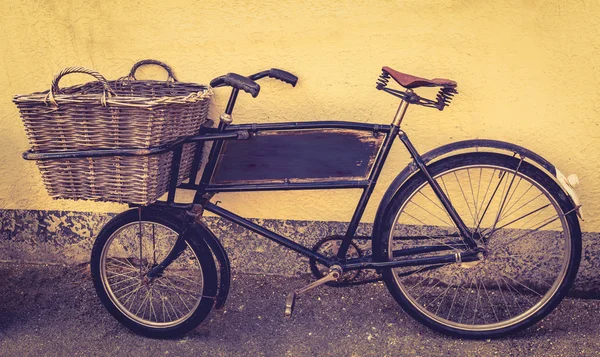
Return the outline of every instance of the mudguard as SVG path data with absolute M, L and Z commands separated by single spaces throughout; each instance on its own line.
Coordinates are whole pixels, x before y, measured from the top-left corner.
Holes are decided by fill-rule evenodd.
M 213 233 L 203 222 L 195 222 L 185 233 L 187 239 L 200 239 L 204 240 L 211 250 L 218 262 L 219 274 L 219 287 L 215 303 L 215 309 L 219 309 L 223 307 L 228 296 L 230 285 L 231 272 L 229 259 L 223 246 L 216 236 Z
M 422 155 L 423 161 L 427 164 L 452 155 L 458 152 L 468 152 L 477 151 L 488 152 L 490 151 L 511 156 L 517 155 L 533 163 L 544 171 L 555 180 L 571 200 L 580 218 L 582 218 L 581 213 L 579 208 L 581 204 L 579 199 L 568 179 L 548 161 L 539 155 L 529 150 L 518 145 L 495 140 L 479 139 L 475 139 L 451 143 L 434 149 Z M 380 235 L 380 228 L 386 207 L 387 207 L 396 193 L 409 178 L 419 170 L 413 161 L 401 171 L 389 186 L 381 201 L 376 214 L 374 225 L 374 236 Z

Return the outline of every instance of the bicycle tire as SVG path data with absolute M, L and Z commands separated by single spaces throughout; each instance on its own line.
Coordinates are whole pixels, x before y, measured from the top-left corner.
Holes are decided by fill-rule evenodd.
M 175 243 L 182 224 L 181 220 L 162 211 L 145 206 L 141 211 L 141 220 L 137 209 L 128 210 L 116 216 L 102 228 L 94 244 L 91 257 L 91 275 L 98 297 L 108 311 L 121 323 L 136 333 L 153 338 L 167 338 L 179 336 L 188 332 L 195 328 L 207 317 L 213 306 L 217 289 L 217 273 L 215 263 L 209 247 L 202 240 L 186 240 L 185 250 L 166 268 L 161 276 L 150 280 L 145 277 L 146 273 L 166 256 Z
M 451 336 L 477 339 L 503 336 L 526 328 L 536 323 L 552 311 L 566 295 L 576 276 L 581 256 L 581 232 L 573 205 L 556 182 L 547 174 L 535 166 L 517 158 L 494 153 L 467 153 L 446 158 L 431 164 L 428 168 L 471 231 L 477 232 L 477 244 L 486 248 L 484 259 L 468 263 L 460 262 L 427 266 L 382 269 L 383 279 L 392 296 L 406 312 L 418 321 L 437 331 Z M 444 251 L 421 254 L 416 257 L 449 254 L 463 250 L 458 232 L 428 184 L 423 173 L 419 172 L 407 180 L 396 193 L 384 213 L 380 234 L 374 238 L 374 254 L 385 261 L 401 255 L 401 249 L 419 247 L 441 247 Z M 473 186 L 474 181 L 478 183 L 476 190 Z

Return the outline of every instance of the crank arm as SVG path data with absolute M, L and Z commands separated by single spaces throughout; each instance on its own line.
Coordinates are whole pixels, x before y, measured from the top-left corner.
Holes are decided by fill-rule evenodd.
M 284 315 L 287 317 L 291 317 L 295 305 L 295 301 L 297 296 L 324 284 L 331 281 L 336 281 L 340 279 L 342 271 L 339 266 L 332 266 L 328 274 L 321 278 L 301 288 L 294 291 L 287 296 L 285 306 L 285 310 Z

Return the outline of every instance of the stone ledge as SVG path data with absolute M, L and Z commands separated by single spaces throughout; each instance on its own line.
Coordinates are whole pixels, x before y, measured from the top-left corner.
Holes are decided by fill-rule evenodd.
M 72 264 L 88 262 L 94 239 L 102 227 L 116 214 L 60 211 L 19 210 L 0 210 L 0 260 L 7 261 Z M 308 259 L 295 253 L 226 220 L 215 217 L 205 217 L 206 222 L 223 244 L 231 261 L 233 272 L 256 273 L 289 276 L 308 274 Z M 306 246 L 313 246 L 320 238 L 344 233 L 348 223 L 337 222 L 259 219 L 252 219 L 252 221 Z M 600 298 L 600 233 L 587 233 L 583 234 L 583 252 L 578 277 L 572 290 L 573 295 Z M 358 236 L 370 236 L 373 224 L 361 224 L 357 232 Z

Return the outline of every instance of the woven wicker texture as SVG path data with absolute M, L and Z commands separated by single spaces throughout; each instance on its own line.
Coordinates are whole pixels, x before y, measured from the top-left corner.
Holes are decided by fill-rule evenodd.
M 207 118 L 212 91 L 209 87 L 197 84 L 178 82 L 169 66 L 161 62 L 153 60 L 144 60 L 135 64 L 128 76 L 110 82 L 97 72 L 81 67 L 70 67 L 59 72 L 52 82 L 50 90 L 15 97 L 14 101 L 20 111 L 32 150 L 36 152 L 50 152 L 75 150 L 137 148 L 148 148 L 166 144 L 184 136 L 196 135 Z M 84 199 L 143 204 L 151 203 L 167 191 L 170 178 L 172 152 L 150 156 L 84 158 L 80 159 L 40 160 L 38 166 L 49 194 L 54 198 Z M 150 64 L 162 66 L 168 73 L 168 81 L 137 80 L 135 74 L 138 67 Z M 178 182 L 188 179 L 196 144 L 184 144 Z M 64 88 L 58 86 L 61 77 L 71 73 L 84 73 L 96 77 L 96 81 Z

